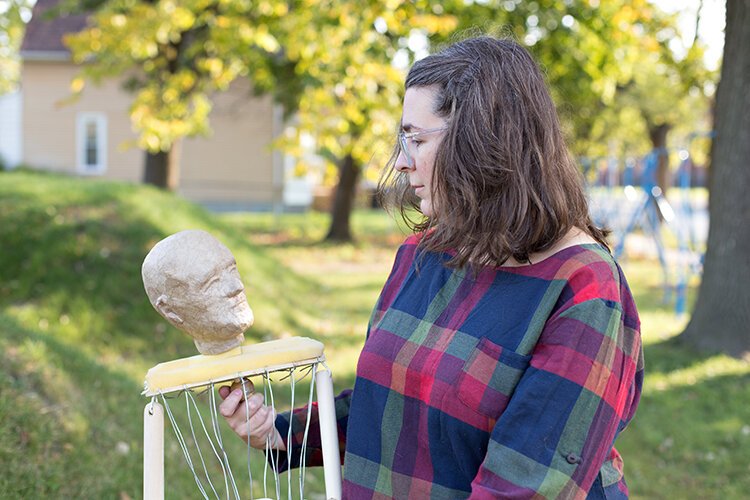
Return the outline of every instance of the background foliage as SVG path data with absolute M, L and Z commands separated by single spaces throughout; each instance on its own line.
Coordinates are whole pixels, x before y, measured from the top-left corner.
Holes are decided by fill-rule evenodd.
M 665 147 L 669 130 L 678 133 L 668 146 L 688 146 L 690 133 L 711 129 L 709 110 L 717 75 L 705 68 L 703 42 L 697 37 L 682 55 L 669 47 L 680 34 L 675 20 L 648 1 L 541 0 L 533 2 L 488 0 L 478 1 L 450 0 L 441 3 L 399 0 L 358 2 L 323 0 L 273 0 L 238 2 L 215 0 L 193 0 L 189 2 L 126 0 L 66 0 L 67 9 L 95 8 L 92 27 L 67 40 L 77 62 L 87 62 L 81 77 L 72 84 L 75 91 L 83 90 L 84 81 L 128 74 L 127 85 L 135 93 L 130 116 L 140 135 L 138 144 L 152 152 L 169 150 L 179 138 L 209 131 L 210 94 L 226 89 L 236 78 L 249 78 L 257 93 L 271 92 L 291 119 L 275 146 L 300 159 L 298 173 L 304 172 L 310 153 L 317 153 L 329 170 L 325 178 L 337 185 L 337 197 L 344 202 L 334 205 L 330 237 L 340 225 L 339 239 L 347 239 L 351 199 L 362 169 L 371 181 L 388 161 L 399 119 L 404 74 L 410 63 L 434 48 L 467 35 L 485 32 L 512 36 L 530 48 L 546 73 L 575 155 L 593 158 L 608 156 L 641 156 L 653 147 Z M 668 182 L 667 165 L 662 165 L 662 182 Z M 705 158 L 705 151 L 696 151 L 696 158 Z
M 0 95 L 15 89 L 18 83 L 19 75 L 19 57 L 18 53 L 25 29 L 25 24 L 31 17 L 32 0 L 0 0 Z

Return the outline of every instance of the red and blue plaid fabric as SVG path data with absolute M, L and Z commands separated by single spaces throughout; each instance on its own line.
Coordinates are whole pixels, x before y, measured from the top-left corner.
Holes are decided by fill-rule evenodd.
M 417 252 L 418 236 L 412 236 L 400 247 L 391 273 L 374 310 L 358 366 L 354 390 L 341 393 L 336 402 L 341 448 L 344 453 L 344 497 L 354 499 L 479 498 L 627 498 L 621 457 L 612 445 L 634 414 L 642 387 L 643 363 L 638 317 L 633 299 L 620 268 L 604 248 L 594 244 L 569 247 L 540 262 L 526 266 L 487 268 L 477 275 L 443 266 L 446 255 Z M 292 465 L 298 465 L 306 411 L 298 410 L 293 418 Z M 307 464 L 320 463 L 319 437 L 308 442 Z M 286 439 L 290 416 L 280 414 L 276 426 Z M 313 410 L 313 426 L 318 414 Z

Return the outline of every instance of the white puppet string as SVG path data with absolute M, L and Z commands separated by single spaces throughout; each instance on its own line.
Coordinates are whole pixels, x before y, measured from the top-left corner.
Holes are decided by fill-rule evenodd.
M 290 371 L 291 400 L 290 407 L 290 420 L 287 435 L 287 444 L 286 448 L 287 454 L 287 465 L 288 469 L 287 478 L 287 488 L 288 500 L 292 500 L 292 491 L 291 482 L 292 476 L 291 472 L 292 468 L 292 447 L 290 443 L 292 442 L 292 433 L 293 411 L 295 407 L 295 378 L 292 371 Z
M 211 416 L 211 426 L 214 437 L 210 435 L 191 389 L 185 389 L 176 393 L 175 397 L 179 397 L 183 391 L 186 395 L 186 409 L 191 438 L 196 447 L 202 471 L 198 471 L 185 436 L 179 427 L 164 393 L 159 393 L 183 455 L 203 498 L 208 500 L 209 492 L 200 476 L 204 478 L 213 494 L 217 499 L 221 498 L 210 478 L 209 470 L 196 435 L 193 414 L 197 415 L 201 428 L 222 471 L 227 499 L 234 498 L 239 500 L 241 496 L 229 463 L 229 457 L 224 447 L 220 429 L 215 393 L 215 383 L 208 384 L 204 390 L 198 393 L 209 392 L 209 408 Z M 306 454 L 316 374 L 317 362 L 299 369 L 300 377 L 294 377 L 299 367 L 291 367 L 288 374 L 275 381 L 277 382 L 290 378 L 291 390 L 291 407 L 294 409 L 296 382 L 306 377 L 308 373 L 312 373 L 306 423 L 303 435 L 299 468 L 299 498 L 304 500 L 304 485 L 306 462 Z M 264 496 L 268 498 L 267 489 L 267 471 L 269 463 L 274 474 L 276 499 L 281 499 L 280 482 L 278 473 L 279 463 L 279 449 L 271 449 L 271 434 L 266 440 L 263 485 Z M 269 370 L 263 374 L 264 386 L 264 399 L 270 398 L 270 405 L 274 416 L 276 415 L 275 400 Z M 288 499 L 292 500 L 291 473 L 292 459 L 290 446 L 287 451 L 288 477 L 287 481 Z M 251 500 L 253 497 L 253 479 L 250 463 L 251 449 L 248 438 L 247 465 Z M 249 408 L 245 380 L 241 379 L 247 416 Z M 291 442 L 292 426 L 293 419 L 290 418 L 287 442 Z M 249 435 L 250 425 L 249 416 L 246 422 Z
M 217 438 L 217 442 L 224 459 L 221 458 L 206 428 L 205 423 L 195 402 L 191 391 L 185 391 L 186 395 L 186 409 L 192 437 L 203 466 L 205 477 L 217 499 L 221 498 L 212 483 L 194 429 L 190 407 L 191 400 L 197 414 L 205 435 L 221 467 L 224 478 L 225 490 L 229 500 L 231 491 L 236 499 L 241 499 L 229 465 L 228 458 L 224 449 L 215 416 L 215 398 L 212 402 L 212 422 Z M 208 495 L 196 471 L 189 448 L 179 427 L 164 394 L 160 393 L 171 424 L 189 467 L 204 499 L 208 499 Z M 213 394 L 213 384 L 210 384 L 211 394 Z M 229 489 L 229 481 L 232 485 L 232 490 Z
M 171 424 L 184 455 L 188 466 L 192 473 L 193 473 L 194 479 L 204 499 L 209 499 L 202 484 L 196 473 L 185 441 L 172 413 L 169 405 L 164 394 L 160 393 L 162 397 L 163 404 Z
M 304 500 L 304 481 L 306 462 L 306 452 L 312 409 L 312 401 L 314 393 L 317 363 L 308 366 L 306 371 L 297 378 L 294 377 L 295 369 L 290 369 L 288 376 L 281 379 L 290 378 L 291 400 L 291 407 L 287 437 L 287 466 L 289 470 L 287 477 L 287 487 L 288 499 L 292 500 L 292 475 L 291 473 L 293 465 L 292 460 L 292 447 L 288 444 L 292 442 L 294 415 L 293 414 L 295 404 L 296 382 L 305 378 L 308 373 L 312 373 L 307 408 L 306 423 L 303 434 L 302 444 L 300 452 L 299 473 L 299 498 Z
M 199 443 L 195 435 L 189 403 L 192 402 L 196 412 L 200 417 L 200 413 L 191 391 L 186 391 L 186 403 L 188 419 L 194 443 Z M 211 489 L 216 497 L 218 498 L 219 496 L 210 478 L 200 446 L 196 446 L 197 451 L 201 460 L 205 477 Z M 219 460 L 219 456 L 211 440 L 204 423 L 203 419 L 199 418 L 200 423 L 206 437 L 210 445 L 215 457 Z
M 228 456 L 224 447 L 220 431 L 218 416 L 218 411 L 216 403 L 216 392 L 214 389 L 214 385 L 212 382 L 209 394 L 210 413 L 212 425 L 216 439 L 216 441 L 222 453 L 222 460 L 220 460 L 224 474 L 225 486 L 227 493 L 227 497 L 229 500 L 229 489 L 227 483 L 227 478 L 229 478 L 234 492 L 237 499 L 241 499 L 231 469 Z
M 311 366 L 311 379 L 306 422 L 301 449 L 301 460 L 299 477 L 300 499 L 304 499 L 304 482 L 306 467 L 306 455 L 309 430 L 311 419 L 313 394 L 316 380 L 317 367 L 317 363 Z
M 271 440 L 274 435 L 272 432 L 266 438 L 266 462 L 264 470 L 264 495 L 267 496 L 266 485 L 266 472 L 268 467 L 269 459 L 273 470 L 275 485 L 276 498 L 280 499 L 281 496 L 280 491 L 279 468 L 278 464 L 279 460 L 279 449 L 271 449 Z M 264 380 L 264 400 L 268 402 L 266 391 L 270 396 L 270 400 L 272 413 L 275 417 L 276 413 L 274 395 L 269 373 L 267 369 L 263 376 Z
M 247 470 L 248 472 L 251 500 L 253 496 L 253 481 L 251 467 L 251 452 L 252 448 L 250 442 L 250 432 L 251 430 L 249 413 L 249 396 L 246 387 L 245 382 L 246 384 L 245 378 L 241 378 L 242 390 L 244 397 L 245 410 L 246 418 L 247 442 Z

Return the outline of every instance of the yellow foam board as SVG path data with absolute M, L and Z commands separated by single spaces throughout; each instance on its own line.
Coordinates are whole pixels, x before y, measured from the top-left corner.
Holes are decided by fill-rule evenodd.
M 307 337 L 292 337 L 288 338 L 241 346 L 224 353 L 216 355 L 198 355 L 161 363 L 149 369 L 146 375 L 143 394 L 150 396 L 233 379 L 254 374 L 264 373 L 266 369 L 272 368 L 277 369 L 310 363 L 323 358 L 323 344 Z

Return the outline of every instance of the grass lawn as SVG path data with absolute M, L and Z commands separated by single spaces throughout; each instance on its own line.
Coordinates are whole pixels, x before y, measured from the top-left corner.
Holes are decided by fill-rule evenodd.
M 403 237 L 397 225 L 382 212 L 355 212 L 352 224 L 359 243 L 335 246 L 319 244 L 329 218 L 321 214 L 211 214 L 176 197 L 148 187 L 23 172 L 0 173 L 0 471 L 0 498 L 141 498 L 142 412 L 146 399 L 140 396 L 144 372 L 156 363 L 197 353 L 190 339 L 167 324 L 152 309 L 141 286 L 140 265 L 149 248 L 160 239 L 181 229 L 200 228 L 211 232 L 234 251 L 257 322 L 245 335 L 252 342 L 299 334 L 323 341 L 338 390 L 350 386 L 370 311 L 392 263 L 394 251 Z M 622 262 L 641 312 L 647 367 L 645 390 L 636 419 L 618 440 L 633 498 L 746 498 L 750 487 L 750 363 L 691 351 L 674 340 L 686 323 L 674 317 L 672 304 L 664 304 L 659 267 L 654 261 L 632 259 Z M 187 472 L 181 450 L 167 429 L 167 498 L 200 498 L 191 473 Z M 320 472 L 309 470 L 305 496 L 318 498 L 323 489 Z M 232 463 L 242 464 L 246 450 L 224 430 Z M 251 459 L 256 496 L 262 492 L 263 458 L 256 455 Z M 185 410 L 175 403 L 175 417 L 185 424 Z M 288 401 L 288 386 L 277 389 L 278 399 Z M 307 394 L 303 383 L 297 389 L 297 402 Z

